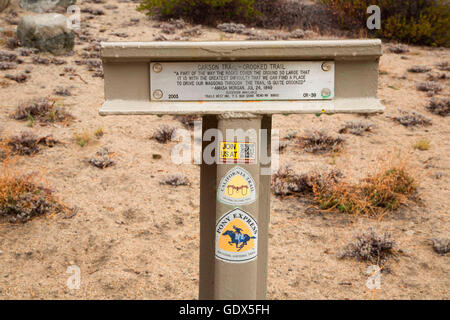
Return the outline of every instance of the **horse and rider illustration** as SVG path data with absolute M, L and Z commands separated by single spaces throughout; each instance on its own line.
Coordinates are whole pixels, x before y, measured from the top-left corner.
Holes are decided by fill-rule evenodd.
M 244 246 L 246 246 L 248 241 L 252 239 L 256 239 L 256 237 L 251 237 L 247 234 L 242 233 L 243 229 L 235 226 L 233 226 L 234 231 L 228 230 L 223 233 L 223 235 L 229 235 L 231 239 L 232 240 L 227 243 L 231 245 L 235 244 L 237 249 L 239 249 L 236 251 L 240 251 Z

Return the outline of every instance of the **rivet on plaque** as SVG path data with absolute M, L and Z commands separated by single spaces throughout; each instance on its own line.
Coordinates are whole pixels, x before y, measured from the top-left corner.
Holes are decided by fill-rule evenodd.
M 331 63 L 329 62 L 324 62 L 322 65 L 322 70 L 326 72 L 330 71 L 332 67 Z
M 163 68 L 161 64 L 159 63 L 155 63 L 153 66 L 153 70 L 155 73 L 159 73 L 161 72 Z
M 321 94 L 323 98 L 327 98 L 331 96 L 331 90 L 327 88 L 323 88 L 325 89 L 322 89 Z
M 159 100 L 160 99 L 163 97 L 163 93 L 162 90 L 158 89 L 153 92 L 153 96 L 154 98 Z

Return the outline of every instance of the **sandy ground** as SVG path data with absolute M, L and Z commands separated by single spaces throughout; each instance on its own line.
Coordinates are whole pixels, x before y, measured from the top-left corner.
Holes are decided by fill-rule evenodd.
M 93 77 L 86 67 L 74 64 L 88 42 L 78 41 L 75 55 L 61 58 L 67 61 L 67 65 L 32 65 L 30 56 L 16 71 L 0 71 L 0 79 L 9 84 L 0 89 L 0 127 L 3 138 L 26 130 L 42 135 L 50 134 L 67 143 L 43 151 L 36 156 L 18 158 L 16 165 L 21 172 L 42 171 L 62 202 L 79 208 L 79 213 L 69 220 L 58 216 L 35 219 L 25 224 L 0 224 L 0 299 L 196 299 L 198 295 L 199 269 L 199 167 L 195 165 L 175 165 L 170 160 L 170 151 L 174 143 L 162 145 L 148 138 L 160 124 L 182 125 L 170 116 L 99 117 L 98 110 L 103 101 L 103 79 Z M 306 172 L 314 168 L 338 168 L 356 180 L 373 171 L 379 159 L 385 159 L 399 154 L 408 160 L 420 175 L 419 193 L 423 200 L 423 205 L 413 204 L 385 217 L 382 221 L 333 213 L 309 212 L 307 200 L 272 198 L 270 234 L 268 288 L 268 299 L 369 299 L 373 296 L 366 286 L 368 263 L 337 259 L 338 252 L 360 230 L 372 226 L 380 232 L 390 231 L 403 253 L 389 263 L 391 272 L 382 276 L 382 288 L 376 292 L 376 299 L 450 299 L 449 257 L 435 254 L 430 239 L 434 237 L 450 237 L 448 208 L 450 204 L 449 179 L 450 158 L 449 119 L 432 114 L 425 109 L 429 99 L 425 93 L 416 90 L 416 84 L 426 78 L 425 74 L 409 74 L 406 69 L 414 64 L 433 67 L 436 62 L 450 61 L 450 50 L 410 47 L 410 53 L 399 55 L 386 52 L 381 59 L 381 70 L 387 72 L 380 75 L 379 96 L 387 109 L 385 114 L 367 118 L 378 127 L 363 136 L 344 135 L 346 140 L 344 151 L 334 157 L 327 155 L 310 155 L 291 145 L 279 156 L 282 164 L 290 163 L 298 172 Z M 108 5 L 117 5 L 117 9 L 104 9 L 105 4 L 82 3 L 81 8 L 98 8 L 104 10 L 104 15 L 87 20 L 88 14 L 82 14 L 83 31 L 88 31 L 91 39 L 126 40 L 152 40 L 159 34 L 154 22 L 134 10 L 137 4 L 108 1 Z M 35 97 L 54 96 L 53 91 L 57 86 L 70 87 L 73 95 L 62 100 L 76 119 L 70 126 L 41 126 L 37 124 L 32 128 L 9 117 L 19 103 Z M 281 138 L 291 131 L 303 132 L 307 128 L 326 128 L 335 134 L 345 121 L 366 119 L 357 115 L 338 115 L 317 117 L 313 115 L 274 116 L 274 128 L 279 129 Z M 388 116 L 399 115 L 399 109 L 419 112 L 434 121 L 431 127 L 411 129 L 393 122 Z M 104 145 L 117 154 L 115 166 L 102 170 L 89 165 L 85 160 Z M 183 173 L 193 182 L 189 187 L 162 186 L 158 182 L 164 174 Z M 81 148 L 73 139 L 74 134 L 86 130 L 92 133 L 101 126 L 106 134 Z M 82 279 L 81 290 L 69 290 L 65 284 L 69 276 L 65 270 L 72 265 L 80 266 Z M 203 28 L 203 33 L 191 40 L 211 40 L 242 39 L 246 37 L 221 33 L 217 29 Z M 22 71 L 32 66 L 31 79 L 22 85 L 2 78 L 5 74 Z M 414 150 L 413 145 L 420 137 L 431 141 L 431 149 L 427 151 Z M 77 77 L 60 76 L 65 66 L 73 66 L 86 84 Z M 4 21 L 8 11 L 0 14 L 1 27 L 15 28 Z M 439 96 L 449 96 L 449 88 L 447 80 L 440 83 L 446 88 Z M 128 38 L 114 37 L 113 32 L 127 32 Z M 14 2 L 13 9 L 20 14 L 24 14 Z M 162 159 L 152 159 L 154 153 L 162 154 Z M 442 178 L 434 178 L 440 171 Z

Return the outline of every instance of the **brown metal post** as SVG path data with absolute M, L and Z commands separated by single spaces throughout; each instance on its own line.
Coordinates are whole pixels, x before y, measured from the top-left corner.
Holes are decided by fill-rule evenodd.
M 209 300 L 214 298 L 215 258 L 215 238 L 216 208 L 215 204 L 216 192 L 216 178 L 217 166 L 215 162 L 212 164 L 207 164 L 202 160 L 200 178 L 200 268 L 199 291 L 199 299 L 204 300 Z M 217 129 L 217 117 L 213 115 L 207 115 L 202 117 L 202 138 L 207 129 Z M 210 142 L 206 141 L 202 141 L 202 153 L 205 148 Z

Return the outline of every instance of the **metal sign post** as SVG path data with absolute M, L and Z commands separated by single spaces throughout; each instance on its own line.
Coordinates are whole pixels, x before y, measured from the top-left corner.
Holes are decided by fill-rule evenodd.
M 202 161 L 200 185 L 200 275 L 199 299 L 262 299 L 266 298 L 270 199 L 271 138 L 272 115 L 282 113 L 377 113 L 385 111 L 377 98 L 378 67 L 381 50 L 381 40 L 337 40 L 331 41 L 204 42 L 119 42 L 102 44 L 102 56 L 105 79 L 105 102 L 99 111 L 101 115 L 195 114 L 202 115 L 203 158 L 210 155 L 215 161 Z M 218 133 L 212 139 L 211 132 Z

